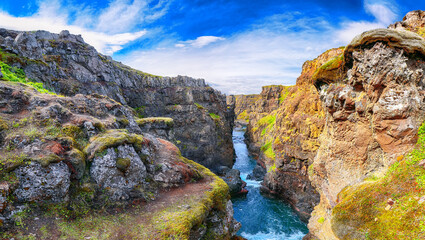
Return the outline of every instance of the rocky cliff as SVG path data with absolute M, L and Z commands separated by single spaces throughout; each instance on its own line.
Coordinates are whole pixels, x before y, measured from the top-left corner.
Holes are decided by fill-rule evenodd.
M 180 239 L 231 239 L 241 226 L 233 218 L 233 211 L 227 184 L 203 166 L 183 157 L 188 156 L 215 170 L 233 166 L 233 150 L 231 138 L 231 130 L 233 126 L 233 109 L 227 107 L 225 96 L 205 84 L 204 80 L 178 76 L 174 78 L 153 76 L 130 68 L 98 53 L 78 36 L 70 35 L 66 30 L 58 35 L 42 31 L 32 32 L 18 32 L 1 29 L 0 34 L 0 233 L 1 239 L 89 239 L 168 239 L 172 237 Z
M 346 47 L 328 50 L 313 61 L 307 61 L 295 87 L 265 87 L 257 100 L 247 106 L 248 98 L 239 97 L 244 103 L 235 102 L 239 117 L 248 120 L 247 134 L 251 145 L 250 150 L 259 154 L 259 162 L 267 168 L 262 190 L 281 196 L 289 201 L 305 220 L 317 202 L 308 224 L 311 233 L 305 239 L 423 239 L 423 205 L 425 201 L 423 148 L 424 94 L 424 52 L 425 12 L 414 11 L 407 14 L 403 21 L 395 23 L 388 28 L 366 32 L 358 36 Z
M 232 167 L 234 159 L 231 132 L 233 121 L 233 113 L 227 109 L 226 100 L 224 95 L 205 84 L 204 80 L 180 76 L 176 77 L 163 77 L 155 76 L 133 69 L 97 52 L 93 47 L 85 43 L 80 36 L 72 35 L 67 31 L 62 31 L 59 35 L 44 31 L 28 32 L 22 32 L 0 29 L 0 51 L 1 61 L 23 70 L 27 77 L 33 81 L 43 83 L 46 88 L 58 94 L 70 96 L 95 93 L 109 97 L 124 105 L 130 106 L 139 118 L 148 117 L 168 117 L 173 119 L 173 142 L 182 150 L 182 155 L 212 169 L 222 166 Z
M 179 149 L 170 142 L 142 132 L 129 108 L 107 97 L 96 94 L 86 95 L 78 94 L 72 97 L 59 96 L 45 89 L 41 85 L 26 81 L 23 71 L 1 62 L 0 104 L 0 238 L 5 239 L 56 239 L 60 238 L 71 239 L 95 238 L 100 239 L 167 239 L 172 236 L 183 239 L 230 239 L 241 226 L 234 219 L 227 185 L 206 168 L 181 156 Z
M 405 199 L 393 190 L 386 191 L 384 182 L 395 184 L 399 188 L 405 188 L 399 183 L 403 176 L 387 171 L 390 165 L 403 159 L 405 154 L 412 150 L 418 138 L 417 132 L 424 119 L 424 78 L 423 74 L 424 64 L 423 58 L 425 43 L 422 37 L 409 31 L 401 30 L 379 29 L 363 33 L 356 37 L 344 50 L 344 65 L 340 68 L 342 74 L 331 77 L 320 75 L 315 79 L 326 114 L 326 126 L 320 138 L 321 145 L 314 160 L 310 177 L 314 185 L 321 195 L 321 202 L 315 209 L 309 223 L 309 228 L 313 236 L 322 239 L 369 239 L 382 239 L 418 236 L 414 229 L 416 225 L 415 221 L 393 222 L 390 228 L 386 222 L 392 214 L 399 214 L 398 218 L 407 218 L 404 210 L 415 215 L 421 213 L 415 209 L 418 204 L 418 200 L 412 200 L 410 207 L 406 205 Z M 413 198 L 418 190 L 420 196 L 424 189 L 419 184 L 423 171 L 418 168 L 416 174 L 410 181 L 419 185 L 416 190 L 403 189 L 406 194 Z M 387 199 L 391 207 L 393 200 L 398 201 L 395 207 L 404 209 L 392 210 L 385 208 Z M 364 191 L 370 191 L 372 185 L 378 191 L 368 196 Z M 406 164 L 416 164 L 409 156 Z M 359 216 L 364 216 L 367 211 L 369 215 L 360 221 Z M 378 231 L 386 228 L 390 231 Z M 352 192 L 361 191 L 360 195 Z M 397 234 L 389 235 L 397 230 Z M 374 220 L 367 219 L 375 216 Z M 405 224 L 410 227 L 401 227 Z M 357 200 L 358 196 L 363 197 Z

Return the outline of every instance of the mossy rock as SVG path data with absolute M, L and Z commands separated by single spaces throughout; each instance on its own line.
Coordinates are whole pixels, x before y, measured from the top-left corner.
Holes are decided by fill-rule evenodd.
M 136 121 L 138 125 L 142 127 L 147 124 L 164 124 L 169 127 L 173 127 L 174 125 L 174 121 L 172 118 L 166 117 L 148 117 L 150 118 L 145 118 L 137 119 Z
M 131 163 L 131 159 L 129 158 L 118 158 L 116 161 L 116 166 L 120 171 L 125 172 L 127 170 Z
M 64 158 L 60 157 L 57 155 L 52 153 L 47 156 L 39 157 L 35 159 L 34 160 L 39 163 L 44 167 L 46 167 L 52 163 L 58 163 L 64 160 Z
M 344 55 L 342 52 L 341 54 L 329 60 L 318 68 L 314 73 L 312 76 L 312 81 L 317 88 L 318 88 L 325 83 L 329 83 L 327 84 L 334 82 L 343 78 L 344 72 L 344 67 L 345 63 L 344 59 Z
M 88 160 L 93 159 L 97 154 L 101 153 L 107 149 L 112 147 L 116 147 L 120 145 L 127 144 L 133 145 L 137 152 L 141 150 L 144 144 L 147 144 L 142 135 L 128 133 L 126 130 L 109 130 L 104 133 L 95 136 L 90 139 L 90 143 L 83 151 L 86 155 Z
M 85 158 L 86 160 L 85 154 L 81 151 L 75 148 L 73 148 L 68 154 L 70 163 L 74 169 L 72 169 L 72 171 L 77 179 L 81 179 L 83 177 L 86 165 L 86 163 Z

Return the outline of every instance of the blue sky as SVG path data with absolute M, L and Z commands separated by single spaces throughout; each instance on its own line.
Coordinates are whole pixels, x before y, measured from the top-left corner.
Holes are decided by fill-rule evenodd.
M 284 1 L 270 0 L 134 0 L 95 0 L 91 1 L 75 0 L 1 0 L 0 5 L 0 27 L 19 30 L 36 30 L 41 29 L 58 33 L 65 28 L 74 34 L 81 34 L 85 40 L 99 51 L 135 68 L 154 74 L 165 76 L 186 75 L 197 78 L 205 78 L 210 85 L 228 94 L 242 94 L 257 93 L 261 91 L 261 86 L 274 84 L 293 85 L 300 73 L 303 62 L 314 58 L 322 52 L 330 48 L 346 45 L 355 35 L 370 29 L 386 27 L 391 23 L 398 21 L 409 11 L 420 9 L 425 10 L 425 1 L 378 0 L 353 1 L 331 0 L 288 0 Z

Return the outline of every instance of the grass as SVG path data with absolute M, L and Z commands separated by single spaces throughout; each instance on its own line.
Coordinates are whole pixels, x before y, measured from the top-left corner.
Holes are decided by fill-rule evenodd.
M 1 61 L 0 62 L 1 71 L 3 75 L 3 80 L 13 82 L 18 82 L 31 87 L 35 88 L 38 92 L 43 93 L 54 95 L 58 95 L 57 94 L 45 88 L 44 89 L 43 83 L 32 81 L 27 78 L 23 70 L 15 67 L 12 67 L 5 63 Z
M 205 109 L 203 106 L 198 103 L 194 103 L 198 109 Z

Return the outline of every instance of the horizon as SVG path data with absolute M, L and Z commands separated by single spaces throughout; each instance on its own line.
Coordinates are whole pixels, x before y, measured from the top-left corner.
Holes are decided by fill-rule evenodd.
M 302 65 L 305 61 L 313 59 L 328 49 L 347 45 L 353 37 L 365 31 L 378 28 L 385 28 L 390 24 L 401 20 L 407 12 L 422 9 L 425 1 L 335 1 L 318 1 L 310 0 L 302 2 L 291 0 L 282 3 L 276 0 L 265 3 L 259 0 L 247 2 L 242 0 L 220 1 L 200 1 L 177 0 L 171 1 L 151 0 L 120 0 L 104 1 L 58 0 L 53 1 L 41 0 L 21 1 L 7 1 L 0 2 L 0 27 L 20 31 L 43 30 L 58 33 L 63 30 L 69 30 L 71 34 L 81 34 L 85 41 L 96 48 L 100 53 L 112 56 L 114 60 L 119 61 L 131 67 L 154 75 L 167 76 L 185 75 L 194 78 L 203 78 L 209 85 L 226 94 L 259 94 L 263 85 L 293 85 L 300 74 Z

